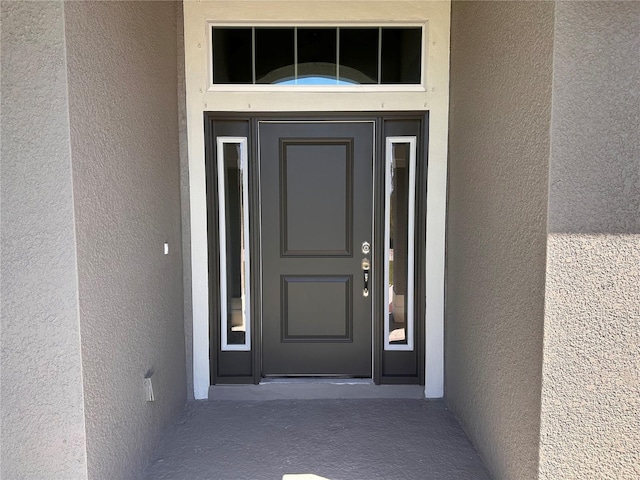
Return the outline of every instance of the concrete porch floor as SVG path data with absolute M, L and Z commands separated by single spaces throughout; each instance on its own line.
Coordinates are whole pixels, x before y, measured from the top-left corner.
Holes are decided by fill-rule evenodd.
M 254 479 L 293 480 L 321 480 L 432 479 L 442 480 L 491 479 L 475 449 L 455 419 L 442 402 L 413 399 L 326 399 L 322 400 L 222 401 L 195 402 L 187 405 L 181 416 L 165 434 L 151 464 L 141 478 L 145 480 L 250 480 Z

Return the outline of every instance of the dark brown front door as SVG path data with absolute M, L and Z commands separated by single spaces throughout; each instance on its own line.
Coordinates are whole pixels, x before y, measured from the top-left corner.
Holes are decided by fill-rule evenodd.
M 372 294 L 364 295 L 365 280 L 362 265 L 363 259 L 371 260 L 371 254 L 363 254 L 363 242 L 372 243 L 374 130 L 374 122 L 278 122 L 259 122 L 259 150 L 261 201 L 262 273 L 262 329 L 263 355 L 262 372 L 264 376 L 298 376 L 334 375 L 357 377 L 372 377 Z

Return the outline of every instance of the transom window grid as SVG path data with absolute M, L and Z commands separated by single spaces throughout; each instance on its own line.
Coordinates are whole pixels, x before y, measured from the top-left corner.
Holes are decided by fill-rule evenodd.
M 424 63 L 427 46 L 425 42 L 426 25 L 414 24 L 410 25 L 304 26 L 278 25 L 261 26 L 239 25 L 210 25 L 210 50 L 209 54 L 210 90 L 292 89 L 324 89 L 362 87 L 387 90 L 423 90 L 426 69 Z

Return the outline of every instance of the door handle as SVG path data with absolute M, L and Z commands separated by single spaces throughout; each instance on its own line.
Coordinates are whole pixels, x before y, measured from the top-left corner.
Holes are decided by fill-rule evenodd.
M 370 262 L 367 258 L 363 258 L 365 259 L 362 259 L 361 265 L 363 272 L 364 287 L 363 288 L 363 297 L 368 297 L 369 295 L 369 290 L 370 268 Z

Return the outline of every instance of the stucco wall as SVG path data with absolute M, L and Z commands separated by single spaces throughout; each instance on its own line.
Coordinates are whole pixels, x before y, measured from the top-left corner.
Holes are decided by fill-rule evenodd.
M 484 459 L 495 478 L 512 480 L 537 478 L 543 323 L 549 144 L 553 39 L 553 4 L 548 2 L 456 2 L 452 2 L 450 134 L 445 343 L 445 396 Z
M 174 416 L 186 400 L 185 357 L 184 345 L 177 92 L 176 9 L 175 2 L 68 2 L 65 7 L 72 154 L 78 250 L 78 266 L 89 479 L 129 479 L 147 462 L 161 430 Z M 152 370 L 156 402 L 146 403 L 143 389 L 143 376 Z M 169 255 L 163 255 L 163 242 L 169 242 Z
M 183 273 L 185 347 L 186 355 L 187 396 L 189 400 L 194 400 L 193 361 L 193 311 L 191 289 L 192 284 L 191 265 L 191 242 L 189 172 L 187 125 L 186 87 L 185 82 L 185 57 L 183 1 L 176 3 L 177 13 L 177 43 L 178 107 L 179 129 L 180 175 L 182 230 L 182 251 Z
M 35 479 L 85 479 L 87 469 L 77 291 L 76 258 L 64 38 L 63 7 L 62 2 L 11 2 L 1 1 L 1 112 L 1 296 L 1 396 L 0 477 L 8 480 Z
M 640 2 L 559 2 L 556 7 L 550 176 L 548 259 L 546 288 L 545 338 L 542 397 L 540 479 L 570 478 L 640 479 L 640 65 Z

